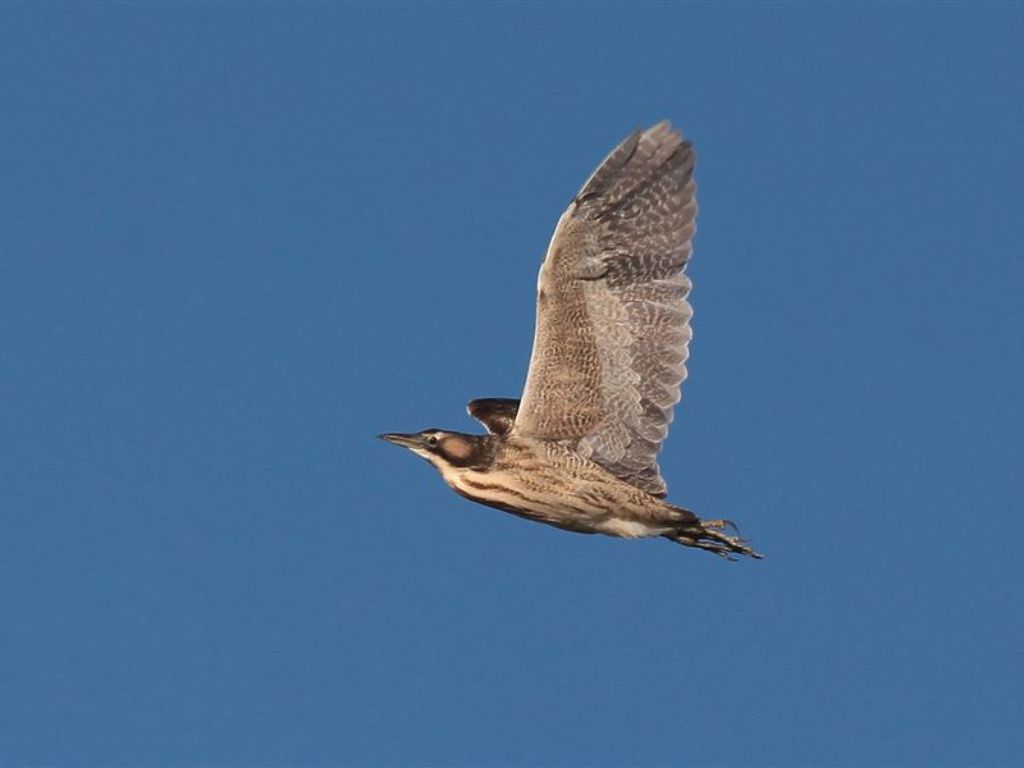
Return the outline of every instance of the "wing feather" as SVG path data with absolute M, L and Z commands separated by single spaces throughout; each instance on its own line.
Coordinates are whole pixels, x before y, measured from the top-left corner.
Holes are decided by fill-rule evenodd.
M 692 311 L 686 299 L 692 286 L 683 271 L 691 255 L 697 208 L 693 177 L 694 155 L 691 144 L 665 122 L 627 137 L 599 166 L 559 220 L 538 279 L 537 325 L 529 373 L 514 428 L 524 434 L 572 443 L 576 449 L 621 478 L 656 496 L 666 491 L 656 458 L 667 433 L 686 373 Z
M 469 415 L 481 422 L 490 434 L 505 435 L 513 428 L 520 400 L 505 398 L 481 398 L 470 401 L 467 405 L 467 411 Z

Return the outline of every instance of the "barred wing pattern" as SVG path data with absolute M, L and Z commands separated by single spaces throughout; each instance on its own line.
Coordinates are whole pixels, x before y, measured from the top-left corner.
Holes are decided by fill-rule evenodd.
M 682 271 L 691 255 L 697 208 L 693 177 L 694 153 L 690 144 L 665 121 L 645 131 L 637 131 L 622 142 L 596 170 L 559 220 L 539 275 L 536 330 L 529 371 L 514 429 L 525 435 L 566 442 L 620 478 L 655 496 L 667 492 L 657 464 L 657 454 L 667 434 L 686 369 L 692 310 L 686 300 L 691 284 Z

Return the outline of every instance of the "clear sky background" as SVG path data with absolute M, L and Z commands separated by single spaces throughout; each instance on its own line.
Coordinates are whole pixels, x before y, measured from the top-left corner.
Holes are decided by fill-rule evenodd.
M 1008 4 L 441 5 L 5 4 L 0 26 L 0 764 L 17 765 L 990 765 L 1020 763 L 1024 749 L 1022 546 L 1024 539 L 1024 257 L 1024 6 Z M 692 274 L 695 332 L 688 384 L 661 462 L 673 500 L 704 515 L 732 517 L 768 559 L 733 563 L 666 543 L 577 536 L 517 519 L 456 497 L 424 463 L 372 436 L 433 426 L 476 431 L 462 408 L 471 397 L 519 395 L 532 341 L 536 272 L 557 217 L 594 166 L 630 129 L 671 117 L 697 145 L 700 212 Z

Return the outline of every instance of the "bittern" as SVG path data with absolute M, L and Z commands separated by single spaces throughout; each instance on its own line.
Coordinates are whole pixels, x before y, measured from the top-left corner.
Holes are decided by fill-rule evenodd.
M 414 434 L 383 434 L 380 438 L 407 448 L 432 464 L 452 489 L 470 500 L 565 530 L 627 538 L 660 537 L 727 557 L 735 553 L 760 558 L 744 541 L 725 532 L 734 526 L 726 520 L 702 520 L 691 511 L 665 501 L 666 486 L 656 462 L 686 375 L 692 311 L 687 299 L 692 284 L 683 271 L 691 256 L 697 209 L 692 144 L 665 121 L 647 130 L 634 132 L 613 150 L 582 187 L 559 220 L 539 273 L 534 344 L 522 399 L 475 399 L 467 411 L 487 428 L 486 436 L 431 429 Z

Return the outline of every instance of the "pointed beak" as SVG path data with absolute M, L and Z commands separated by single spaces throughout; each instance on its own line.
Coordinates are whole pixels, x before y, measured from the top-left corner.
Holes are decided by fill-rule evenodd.
M 418 446 L 420 442 L 420 436 L 415 434 L 387 433 L 376 436 L 380 439 L 393 444 L 408 448 Z

